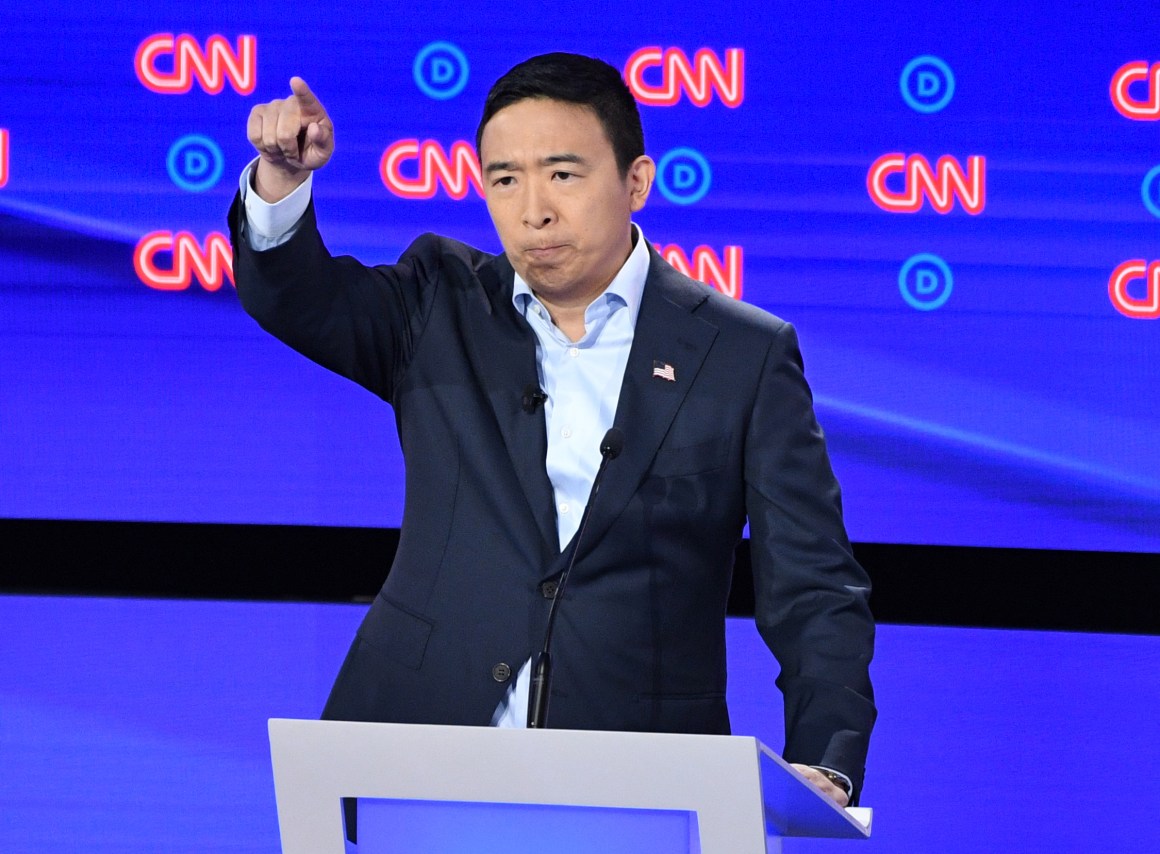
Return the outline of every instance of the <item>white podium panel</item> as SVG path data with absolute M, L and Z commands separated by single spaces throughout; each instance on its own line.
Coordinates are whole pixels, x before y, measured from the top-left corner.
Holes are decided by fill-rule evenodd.
M 768 748 L 751 737 L 554 730 L 529 730 L 272 719 L 269 727 L 283 854 L 345 854 L 341 797 L 373 798 L 387 801 L 445 803 L 465 816 L 476 812 L 462 805 L 534 805 L 599 808 L 590 813 L 571 809 L 569 822 L 609 811 L 655 811 L 672 815 L 688 814 L 689 850 L 710 854 L 764 854 L 779 851 L 782 836 L 809 836 L 856 839 L 869 837 L 870 810 L 841 810 Z M 366 840 L 364 830 L 379 835 L 391 821 L 360 828 L 360 840 Z M 492 837 L 482 836 L 478 852 L 495 850 Z M 536 852 L 547 851 L 541 839 Z

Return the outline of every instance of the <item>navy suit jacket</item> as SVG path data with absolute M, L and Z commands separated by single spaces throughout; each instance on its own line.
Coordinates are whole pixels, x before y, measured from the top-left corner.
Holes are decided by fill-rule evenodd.
M 749 518 L 758 628 L 782 667 L 778 683 L 785 697 L 786 760 L 840 769 L 860 788 L 874 711 L 868 668 L 873 642 L 868 579 L 851 554 L 841 518 L 840 495 L 815 418 L 794 331 L 789 324 L 683 276 L 653 253 L 615 418 L 626 437 L 623 453 L 609 465 L 557 617 L 551 723 L 559 728 L 728 733 L 724 617 L 735 549 Z M 546 430 L 542 408 L 530 414 L 522 404 L 524 388 L 537 381 L 535 334 L 512 305 L 513 270 L 508 260 L 432 234 L 418 238 L 395 265 L 372 267 L 327 252 L 315 226 L 313 206 L 288 244 L 256 253 L 239 236 L 242 213 L 237 199 L 231 214 L 237 288 L 242 303 L 264 328 L 314 361 L 361 384 L 393 405 L 406 466 L 406 496 L 399 548 L 383 588 L 370 608 L 333 687 L 325 718 L 486 726 L 519 667 L 542 644 L 553 581 L 561 571 L 552 488 L 545 470 Z M 676 382 L 653 377 L 654 360 L 674 366 Z

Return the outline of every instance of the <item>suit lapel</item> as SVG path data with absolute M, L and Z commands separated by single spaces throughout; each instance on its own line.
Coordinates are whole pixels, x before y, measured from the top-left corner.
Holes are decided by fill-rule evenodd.
M 501 256 L 479 269 L 478 276 L 488 303 L 481 312 L 479 306 L 467 305 L 465 321 L 468 332 L 466 344 L 471 355 L 471 364 L 490 402 L 508 454 L 544 543 L 540 557 L 557 554 L 559 550 L 552 490 L 545 468 L 547 441 L 543 406 L 530 414 L 523 408 L 523 391 L 530 384 L 538 384 L 535 335 L 525 320 L 516 311 L 511 303 L 514 273 L 506 258 Z
M 613 423 L 625 433 L 624 448 L 620 456 L 609 464 L 581 546 L 580 558 L 597 544 L 639 487 L 680 406 L 685 399 L 717 334 L 717 328 L 692 313 L 708 296 L 707 287 L 683 277 L 650 250 L 650 267 Z M 672 366 L 676 381 L 653 376 L 655 361 Z

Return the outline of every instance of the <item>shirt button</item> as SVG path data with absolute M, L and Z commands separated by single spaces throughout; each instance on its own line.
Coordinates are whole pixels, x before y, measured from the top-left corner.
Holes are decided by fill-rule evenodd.
M 542 316 L 543 311 L 542 307 L 538 304 L 533 304 L 532 308 L 534 312 L 538 315 Z
M 580 352 L 578 348 L 572 347 L 569 351 L 569 355 L 573 358 L 577 358 Z
M 491 671 L 492 678 L 497 682 L 506 682 L 511 676 L 511 667 L 505 663 L 501 662 L 494 665 Z
M 561 436 L 566 439 L 572 437 L 572 431 L 570 427 L 564 427 L 561 431 Z
M 569 513 L 570 506 L 567 502 L 563 502 L 559 504 L 559 511 L 563 514 Z

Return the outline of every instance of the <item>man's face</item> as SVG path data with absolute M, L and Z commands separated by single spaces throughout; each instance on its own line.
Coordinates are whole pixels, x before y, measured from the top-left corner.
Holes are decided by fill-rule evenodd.
M 645 205 L 655 169 L 649 157 L 638 157 L 623 180 L 617 167 L 614 151 L 597 116 L 587 107 L 545 99 L 526 99 L 497 111 L 483 130 L 480 153 L 487 205 L 504 250 L 516 271 L 549 307 L 573 308 L 587 306 L 610 283 L 631 252 L 630 216 Z

